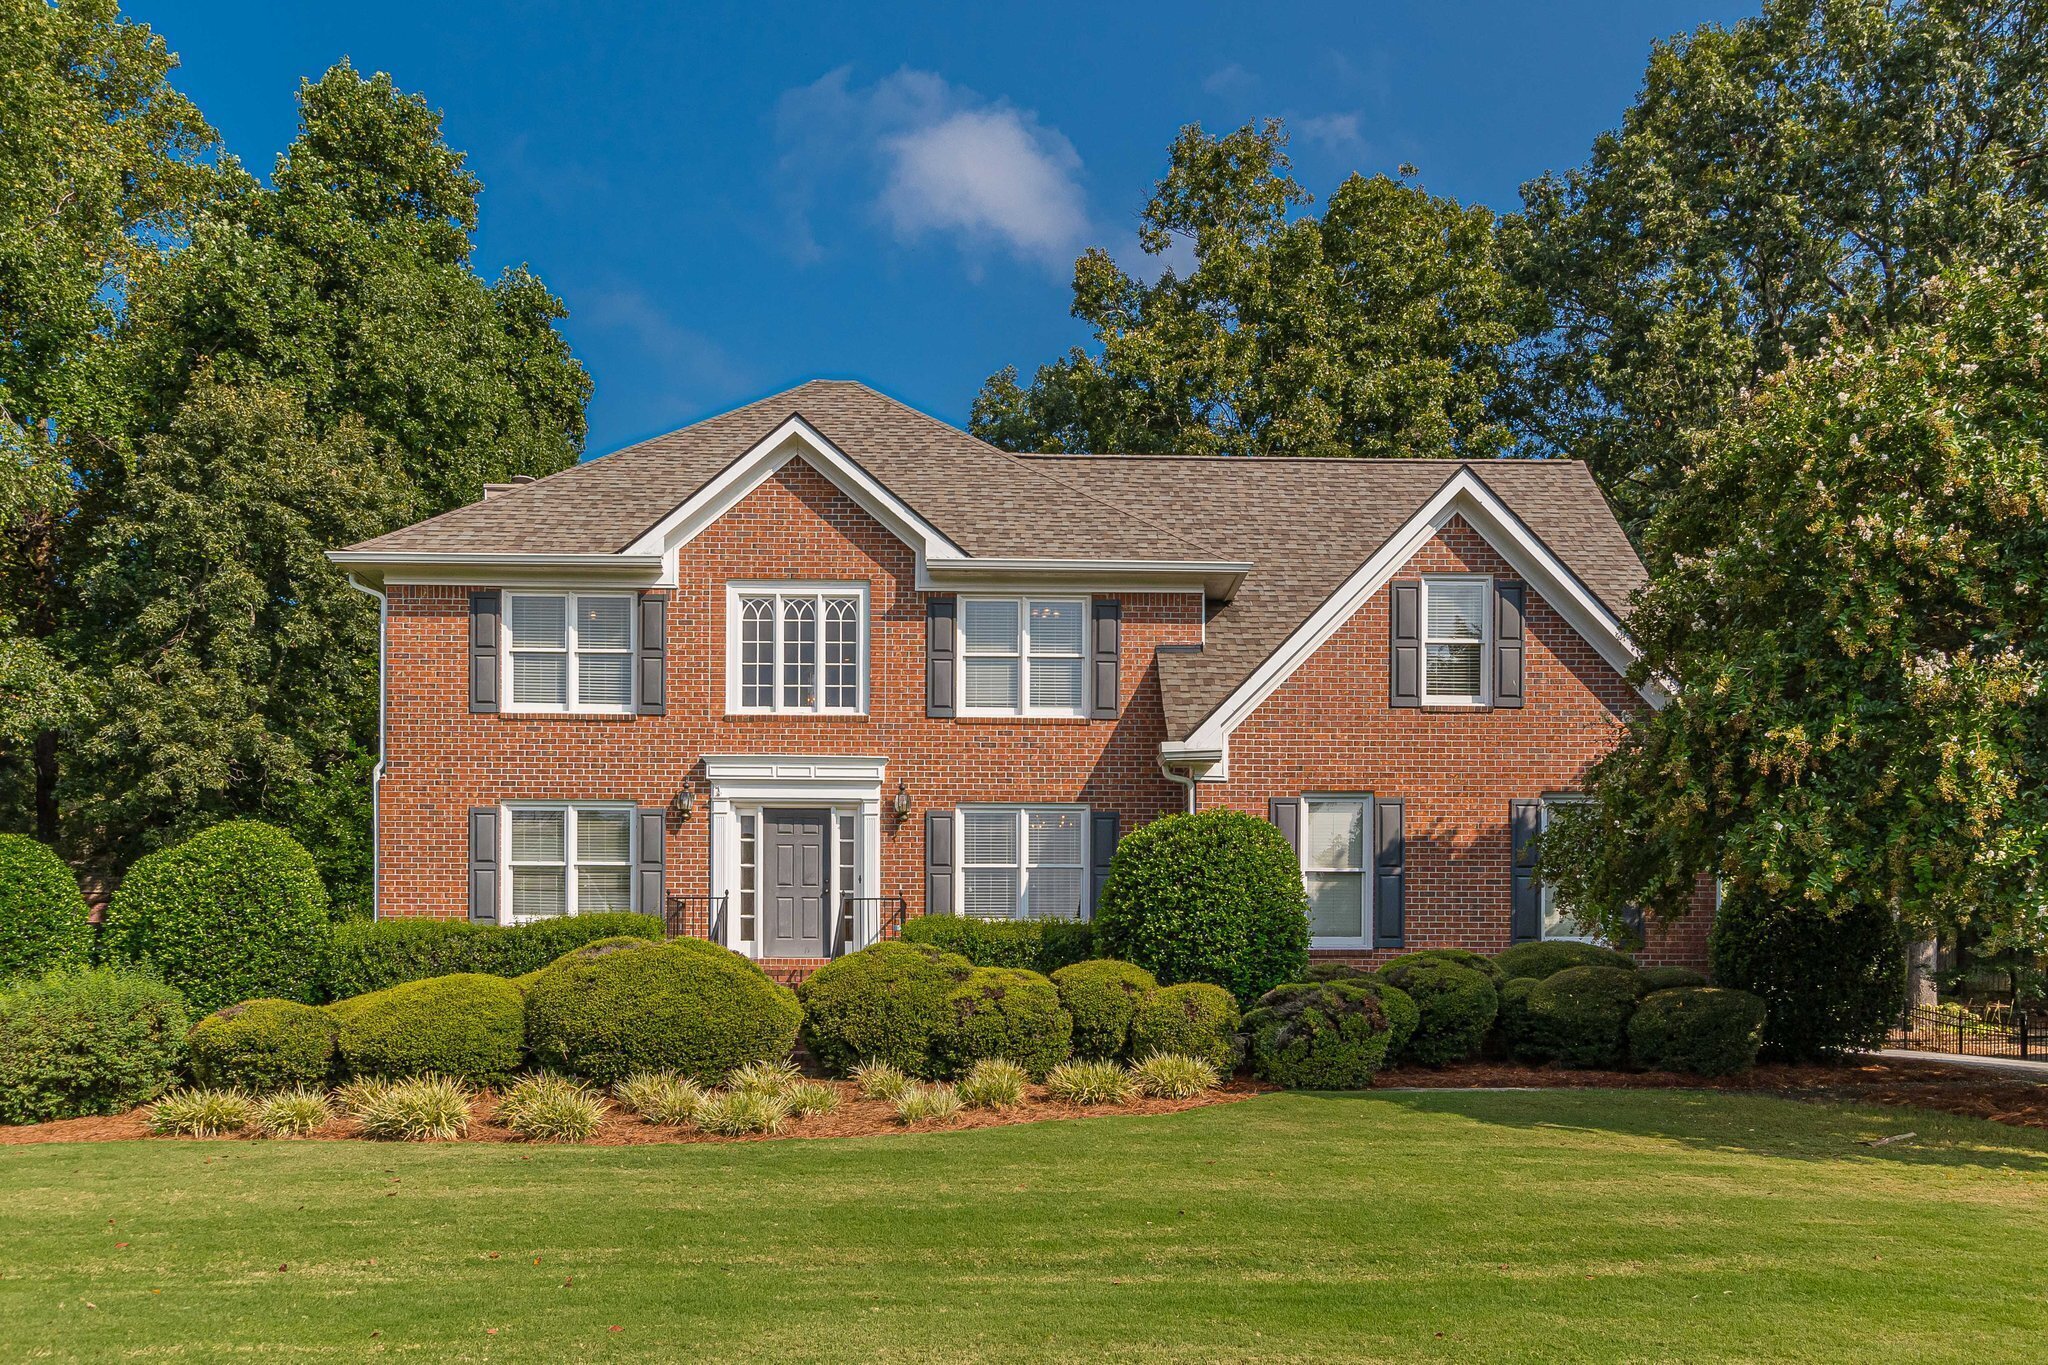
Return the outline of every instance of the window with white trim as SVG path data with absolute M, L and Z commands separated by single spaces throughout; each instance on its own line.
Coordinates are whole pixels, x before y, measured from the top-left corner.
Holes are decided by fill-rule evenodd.
M 860 587 L 735 587 L 729 626 L 731 669 L 728 704 L 732 711 L 766 713 L 859 714 L 864 708 L 866 596 Z
M 1538 892 L 1540 910 L 1539 929 L 1540 937 L 1546 940 L 1564 940 L 1590 942 L 1601 942 L 1596 929 L 1581 922 L 1558 903 L 1552 886 L 1546 881 L 1540 881 Z M 1556 808 L 1588 804 L 1588 798 L 1579 794 L 1561 794 L 1543 797 L 1539 808 L 1538 825 L 1539 832 L 1548 830 Z
M 752 943 L 756 933 L 758 894 L 758 868 L 757 819 L 753 813 L 743 813 L 738 816 L 739 839 L 738 939 Z
M 511 709 L 541 711 L 630 712 L 633 704 L 634 595 L 626 594 L 514 593 L 505 594 L 505 620 Z
M 1074 920 L 1083 918 L 1089 809 L 1078 806 L 1024 807 L 988 806 L 959 809 L 961 912 L 971 917 Z
M 632 909 L 633 809 L 629 806 L 520 806 L 507 809 L 507 903 L 503 917 L 512 922 Z
M 1368 870 L 1371 797 L 1359 795 L 1304 796 L 1300 822 L 1300 860 L 1310 912 L 1312 941 L 1319 946 L 1365 946 L 1372 898 Z
M 1484 704 L 1487 700 L 1486 648 L 1490 635 L 1491 577 L 1431 575 L 1422 577 L 1422 601 L 1424 664 L 1424 704 Z
M 1087 671 L 1083 655 L 1087 634 L 1088 601 L 1080 598 L 962 597 L 959 605 L 962 714 L 1085 715 Z

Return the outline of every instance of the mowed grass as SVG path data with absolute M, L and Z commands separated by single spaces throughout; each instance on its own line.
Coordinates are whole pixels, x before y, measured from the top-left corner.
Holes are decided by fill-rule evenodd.
M 2039 1359 L 2048 1324 L 2048 1140 L 2019 1130 L 1907 1110 L 1863 1111 L 1748 1096 L 1649 1091 L 1443 1092 L 1276 1096 L 1156 1118 L 1114 1118 L 860 1140 L 621 1148 L 170 1141 L 0 1149 L 0 1356 L 10 1360 L 408 1357 L 417 1360 L 921 1359 L 954 1358 L 1973 1361 Z

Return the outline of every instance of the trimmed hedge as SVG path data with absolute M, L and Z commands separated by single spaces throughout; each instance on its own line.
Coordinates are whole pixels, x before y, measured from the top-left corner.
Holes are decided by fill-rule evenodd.
M 461 921 L 402 918 L 347 922 L 334 927 L 324 988 L 326 999 L 343 999 L 426 977 L 471 973 L 516 977 L 542 969 L 576 947 L 599 939 L 622 937 L 659 941 L 663 936 L 663 922 L 652 914 L 604 913 L 547 919 L 520 925 L 476 925 Z
M 1764 1001 L 1749 992 L 1724 988 L 1686 987 L 1655 991 L 1642 998 L 1627 1026 L 1630 1060 L 1642 1068 L 1716 1076 L 1736 1074 L 1753 1068 L 1762 1040 L 1766 1017 Z
M 137 860 L 110 901 L 101 930 L 101 951 L 109 961 L 143 964 L 181 992 L 191 1009 L 211 1011 L 248 998 L 271 997 L 307 1002 L 319 999 L 331 936 L 327 895 L 309 853 L 285 831 L 258 821 L 230 821 L 210 828 L 177 845 Z
M 1233 994 L 1209 983 L 1186 983 L 1160 988 L 1142 999 L 1134 1013 L 1129 1030 L 1129 1054 L 1138 1061 L 1156 1053 L 1196 1056 L 1209 1060 L 1225 1075 L 1235 1070 L 1241 1058 L 1240 1009 Z
M 744 957 L 708 940 L 684 938 L 552 967 L 535 979 L 524 995 L 527 1042 L 537 1064 L 609 1084 L 640 1071 L 676 1070 L 702 1083 L 715 1084 L 741 1064 L 785 1060 L 794 1045 L 802 1012 L 795 995 Z
M 1708 977 L 1692 968 L 1674 965 L 1642 966 L 1637 969 L 1637 986 L 1639 994 L 1646 995 L 1655 991 L 1708 986 Z
M 108 968 L 61 969 L 0 992 L 0 1122 L 21 1123 L 116 1113 L 156 1098 L 174 1085 L 184 1053 L 188 1017 L 177 990 L 146 975 Z
M 942 1025 L 933 1042 L 938 1069 L 951 1076 L 964 1076 L 978 1061 L 997 1058 L 1013 1061 L 1037 1081 L 1071 1055 L 1073 1021 L 1051 981 L 1041 974 L 1020 969 L 977 967 L 947 994 Z
M 1580 966 L 1566 969 L 1538 981 L 1529 989 L 1509 1041 L 1517 1059 L 1530 1062 L 1554 1062 L 1568 1067 L 1615 1068 L 1625 1063 L 1628 1024 L 1637 1002 L 1634 970 L 1610 966 Z
M 511 981 L 487 974 L 463 973 L 412 981 L 335 1003 L 326 1008 L 338 1025 L 337 1051 L 343 1071 L 357 1077 L 407 1078 L 430 1073 L 485 1084 L 501 1083 L 522 1065 L 525 1021 L 521 992 Z
M 1601 945 L 1569 940 L 1541 940 L 1517 944 L 1496 955 L 1493 960 L 1503 979 L 1530 978 L 1541 980 L 1566 969 L 1585 966 L 1617 968 L 1634 968 L 1634 961 L 1626 955 Z
M 1094 958 L 1094 930 L 1088 922 L 1061 920 L 1000 920 L 940 914 L 920 916 L 905 923 L 900 940 L 958 954 L 976 966 L 1019 968 L 1049 975 L 1063 967 Z
M 1299 980 L 1308 967 L 1308 910 L 1296 852 L 1271 822 L 1238 811 L 1219 810 L 1168 816 L 1133 830 L 1118 846 L 1095 913 L 1096 948 L 1100 955 L 1131 961 L 1151 971 L 1163 983 L 1209 982 L 1230 990 L 1242 1004 L 1251 1002 L 1278 984 Z
M 1481 1049 L 1498 1013 L 1498 993 L 1492 980 L 1481 972 L 1447 958 L 1417 955 L 1391 961 L 1378 973 L 1381 981 L 1411 997 L 1420 1015 L 1411 1037 L 1392 1051 L 1399 1060 L 1425 1066 L 1439 1066 L 1471 1057 Z
M 1114 959 L 1097 959 L 1068 965 L 1051 974 L 1051 980 L 1073 1021 L 1073 1054 L 1085 1059 L 1116 1059 L 1128 1054 L 1130 1025 L 1144 996 L 1157 988 L 1157 981 L 1141 967 Z
M 196 1023 L 186 1039 L 190 1071 L 200 1086 L 262 1092 L 305 1086 L 325 1086 L 335 1066 L 338 1026 L 332 1015 L 318 1007 L 277 999 L 255 999 L 222 1009 Z
M 93 942 L 89 911 L 75 876 L 48 846 L 26 835 L 0 833 L 0 981 L 41 974 L 52 969 L 87 966 Z
M 1318 960 L 1311 962 L 1301 977 L 1304 982 L 1320 982 L 1369 979 L 1373 976 L 1373 969 L 1348 962 L 1335 960 Z
M 1391 969 L 1406 970 L 1409 966 L 1431 962 L 1445 962 L 1480 972 L 1498 989 L 1509 977 L 1494 960 L 1476 952 L 1459 948 L 1430 948 L 1407 953 L 1390 959 L 1381 965 L 1379 971 L 1383 977 Z
M 887 940 L 827 963 L 796 989 L 803 1011 L 802 1031 L 806 1049 L 826 1073 L 843 1077 L 865 1061 L 886 1062 L 911 1075 L 929 1079 L 936 1076 L 932 1042 L 945 1022 L 946 997 L 974 968 L 962 955 L 908 942 Z
M 1767 1010 L 1763 1036 L 1764 1055 L 1801 1062 L 1833 1057 L 1850 1050 L 1878 1046 L 1904 1008 L 1907 984 L 1904 941 L 1896 920 L 1884 907 L 1859 907 L 1835 917 L 1797 904 L 1786 906 L 1731 892 L 1725 896 L 1710 931 L 1709 948 L 1715 981 L 1724 986 L 1749 991 L 1762 999 Z
M 1364 982 L 1339 982 L 1285 984 L 1267 993 L 1245 1017 L 1254 1069 L 1260 1076 L 1289 1088 L 1342 1090 L 1367 1088 L 1386 1061 L 1392 1045 L 1392 1026 L 1385 1002 L 1387 988 L 1369 989 Z
M 1498 989 L 1498 1007 L 1494 1026 L 1485 1041 L 1482 1054 L 1497 1061 L 1513 1056 L 1514 1040 L 1526 1035 L 1528 1028 L 1528 996 L 1539 981 L 1530 977 L 1514 977 L 1505 981 Z

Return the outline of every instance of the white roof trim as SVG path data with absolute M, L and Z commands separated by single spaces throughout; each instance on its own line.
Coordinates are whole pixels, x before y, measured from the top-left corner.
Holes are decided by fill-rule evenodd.
M 988 590 L 1010 587 L 1025 591 L 1053 586 L 1171 592 L 1201 592 L 1207 597 L 1228 601 L 1253 565 L 1245 561 L 1074 559 L 1011 557 L 981 557 L 960 559 L 920 557 L 916 586 L 922 591 L 960 588 Z
M 329 562 L 359 571 L 362 578 L 376 583 L 443 584 L 560 582 L 564 583 L 604 583 L 625 586 L 660 586 L 667 561 L 661 555 L 630 555 L 609 553 L 513 554 L 508 553 L 337 550 L 325 553 Z
M 1202 754 L 1227 749 L 1229 736 L 1453 518 L 1462 516 L 1614 669 L 1624 673 L 1641 654 L 1618 618 L 1546 547 L 1468 466 L 1453 476 L 1185 739 L 1161 746 L 1169 763 L 1179 754 Z M 1640 690 L 1650 705 L 1662 707 L 1669 695 L 1653 684 Z
M 623 555 L 664 554 L 692 541 L 792 458 L 801 457 L 922 556 L 964 557 L 963 551 L 799 416 L 792 416 L 726 467 L 708 483 L 622 551 Z

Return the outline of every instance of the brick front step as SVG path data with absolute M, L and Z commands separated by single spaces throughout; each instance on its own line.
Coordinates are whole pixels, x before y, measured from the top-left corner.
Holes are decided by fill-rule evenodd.
M 795 987 L 811 974 L 829 963 L 829 958 L 766 958 L 759 960 L 759 964 L 772 979 L 783 985 Z

